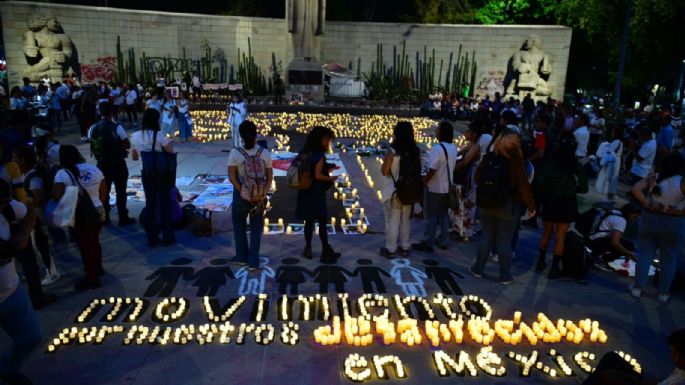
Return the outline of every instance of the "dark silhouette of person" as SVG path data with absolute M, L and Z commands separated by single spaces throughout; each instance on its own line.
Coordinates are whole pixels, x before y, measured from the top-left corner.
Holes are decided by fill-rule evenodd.
M 390 277 L 390 274 L 381 268 L 372 265 L 372 261 L 369 259 L 358 259 L 357 262 L 360 266 L 355 269 L 352 275 L 355 276 L 359 275 L 362 281 L 363 289 L 364 293 L 374 293 L 373 286 L 375 284 L 377 294 L 378 293 L 386 293 L 384 283 L 381 277 L 381 273 L 387 277 Z
M 199 288 L 196 295 L 199 297 L 208 296 L 215 296 L 219 289 L 227 283 L 227 279 L 235 279 L 234 275 L 231 269 L 228 265 L 228 260 L 224 258 L 218 258 L 210 261 L 211 266 L 205 267 L 200 270 L 193 275 L 192 279 L 195 280 L 191 285 Z
M 436 283 L 444 294 L 461 295 L 464 293 L 453 277 L 455 276 L 462 279 L 465 277 L 453 270 L 446 267 L 439 266 L 438 262 L 431 259 L 427 259 L 422 262 L 426 265 L 425 272 L 428 278 L 432 278 Z
M 192 267 L 184 266 L 189 264 L 193 261 L 188 258 L 179 258 L 171 261 L 171 266 L 164 266 L 157 269 L 156 271 L 146 278 L 146 280 L 154 280 L 148 287 L 143 296 L 148 297 L 157 295 L 159 297 L 169 297 L 179 281 L 182 277 L 186 281 L 190 281 L 193 277 L 193 273 L 194 271 Z
M 345 292 L 345 282 L 347 282 L 346 276 L 352 276 L 352 273 L 339 266 L 335 265 L 334 260 L 324 260 L 322 265 L 315 269 L 312 275 L 314 278 L 314 282 L 319 283 L 319 293 L 321 294 L 328 293 L 328 289 L 329 285 L 334 285 L 336 293 L 341 293 Z
M 284 266 L 281 266 L 276 270 L 275 281 L 279 283 L 279 294 L 286 294 L 288 286 L 290 287 L 290 294 L 292 295 L 299 294 L 298 289 L 299 284 L 306 282 L 305 277 L 305 273 L 310 276 L 313 276 L 313 273 L 301 266 L 295 266 L 301 261 L 296 258 L 286 258 L 281 261 Z

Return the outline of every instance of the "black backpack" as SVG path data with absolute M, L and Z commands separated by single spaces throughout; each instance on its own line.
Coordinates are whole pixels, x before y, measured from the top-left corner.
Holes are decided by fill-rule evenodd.
M 577 280 L 583 279 L 587 274 L 592 264 L 592 259 L 585 247 L 582 237 L 575 232 L 570 231 L 565 234 L 564 251 L 562 257 L 562 269 L 565 275 Z
M 100 162 L 112 162 L 126 158 L 126 151 L 123 146 L 121 139 L 117 135 L 117 124 L 109 120 L 103 119 L 96 123 L 92 130 L 90 140 L 91 154 Z
M 50 199 L 55 176 L 60 167 L 52 166 L 47 162 L 41 162 L 39 161 L 36 165 L 33 171 L 28 173 L 24 178 L 24 188 L 27 194 L 30 194 L 30 187 L 31 181 L 35 178 L 39 178 L 42 182 L 42 190 L 45 195 L 45 199 Z
M 391 174 L 395 188 L 395 193 L 397 197 L 403 205 L 413 204 L 422 201 L 423 188 L 421 176 L 421 163 L 418 154 L 418 149 L 414 151 L 410 151 L 400 154 L 399 167 L 399 174 L 397 179 Z
M 611 209 L 605 209 L 597 207 L 594 207 L 589 210 L 579 215 L 579 216 L 574 225 L 575 230 L 586 240 L 591 236 L 596 233 L 602 222 L 609 216 L 614 215 L 622 216 L 619 211 Z
M 513 197 L 511 185 L 511 180 L 509 166 L 509 159 L 491 152 L 485 155 L 483 159 L 478 182 L 476 194 L 476 202 L 478 207 L 488 209 L 502 208 Z

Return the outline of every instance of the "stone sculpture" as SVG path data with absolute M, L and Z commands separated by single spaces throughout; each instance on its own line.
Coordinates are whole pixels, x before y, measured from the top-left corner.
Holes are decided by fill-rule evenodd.
M 326 0 L 288 0 L 287 5 L 287 11 L 288 31 L 291 35 L 294 60 L 303 59 L 318 61 L 320 54 L 320 36 L 324 34 Z
M 549 56 L 542 49 L 542 39 L 537 35 L 531 34 L 526 39 L 521 49 L 513 54 L 511 61 L 512 64 L 513 76 L 506 93 L 508 95 L 517 95 L 520 97 L 526 93 L 530 92 L 537 96 L 551 96 L 551 90 L 547 81 L 552 70 L 552 65 Z
M 63 32 L 62 28 L 57 19 L 53 17 L 35 16 L 28 19 L 28 31 L 24 34 L 23 41 L 23 50 L 29 67 L 25 70 L 23 75 L 32 81 L 36 82 L 46 77 L 54 81 L 60 80 L 65 77 L 72 64 L 72 56 L 74 53 L 74 48 L 71 39 Z

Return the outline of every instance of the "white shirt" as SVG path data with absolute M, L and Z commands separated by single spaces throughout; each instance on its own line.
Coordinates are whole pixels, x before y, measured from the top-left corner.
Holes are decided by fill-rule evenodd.
M 593 134 L 601 134 L 603 127 L 604 129 L 605 123 L 605 119 L 603 118 L 599 118 L 595 116 L 593 116 L 590 121 L 591 129 L 590 127 L 590 132 Z
M 146 101 L 146 108 L 151 108 L 155 109 L 160 112 L 161 112 L 162 103 L 160 100 L 150 99 Z
M 122 140 L 128 139 L 128 136 L 123 126 L 117 123 L 117 122 L 113 122 L 117 124 L 116 135 Z M 89 130 L 88 133 L 88 137 L 92 139 L 92 132 L 94 128 L 98 123 L 92 125 Z
M 665 380 L 657 384 L 660 385 L 685 385 L 685 371 L 681 369 L 677 368 L 676 368 L 669 377 Z
M 99 190 L 100 184 L 104 177 L 101 171 L 94 165 L 86 163 L 81 163 L 77 165 L 80 175 L 78 176 L 80 184 L 88 193 L 95 207 L 103 207 L 99 197 Z M 54 184 L 61 183 L 65 186 L 78 186 L 72 179 L 68 171 L 63 169 L 56 172 Z
M 189 109 L 189 103 L 188 99 L 181 99 L 179 100 L 178 109 L 179 113 L 183 114 L 188 113 Z
M 131 146 L 139 153 L 143 151 L 151 151 L 154 137 L 152 130 L 140 130 L 132 134 L 131 139 Z M 161 131 L 157 131 L 155 147 L 155 151 L 163 151 L 162 147 L 168 145 L 169 141 Z
M 507 127 L 509 129 L 515 132 L 520 135 L 520 128 L 517 126 L 512 124 L 508 124 Z
M 612 210 L 611 214 L 606 217 L 599 225 L 595 234 L 590 235 L 590 239 L 594 240 L 596 239 L 610 237 L 613 231 L 619 231 L 620 233 L 624 233 L 627 225 L 627 221 L 621 214 L 619 210 Z
M 392 198 L 395 191 L 395 184 L 393 180 L 393 175 L 396 182 L 399 176 L 400 157 L 392 147 L 387 150 L 393 152 L 393 159 L 390 171 L 392 175 L 384 176 L 385 180 L 384 185 L 382 191 L 381 189 L 382 203 Z
M 245 180 L 245 169 L 244 164 L 246 158 L 235 148 L 230 151 L 228 162 L 228 166 L 237 166 L 239 178 L 241 181 Z M 262 149 L 260 157 L 265 163 L 265 168 L 272 168 L 272 160 L 270 152 L 266 149 Z M 248 155 L 252 156 L 256 154 L 260 146 L 255 145 L 255 147 L 249 150 L 245 149 L 244 150 Z
M 451 180 L 457 156 L 457 147 L 452 143 L 441 142 L 432 146 L 429 156 L 428 166 L 435 171 L 434 175 L 427 184 L 428 192 L 445 194 L 449 192 L 449 181 Z M 447 152 L 448 158 L 446 162 L 443 146 Z
M 636 159 L 634 161 L 631 169 L 631 173 L 635 175 L 643 178 L 648 176 L 651 169 L 653 165 L 656 154 L 657 147 L 657 143 L 654 139 L 650 139 L 641 146 L 638 152 L 639 156 L 644 159 L 641 162 Z
M 7 298 L 13 294 L 19 284 L 19 279 L 15 267 L 14 260 L 4 265 L 0 266 L 0 303 L 4 302 Z M 22 203 L 12 199 L 9 204 L 15 215 L 15 223 L 24 219 L 27 214 L 27 207 Z M 0 215 L 0 239 L 7 241 L 11 238 L 10 225 L 4 216 L 5 215 Z
M 136 101 L 138 96 L 137 93 L 137 91 L 133 89 L 129 89 L 126 93 L 126 95 L 125 100 L 127 105 L 131 105 L 135 104 Z
M 585 126 L 581 126 L 576 129 L 573 133 L 577 143 L 577 148 L 575 154 L 578 157 L 587 157 L 587 147 L 589 142 L 590 134 L 588 128 Z
M 480 154 L 479 161 L 483 159 L 483 158 L 487 152 L 489 146 L 492 141 L 492 135 L 488 133 L 483 133 L 479 138 L 477 142 L 479 149 Z
M 59 152 L 61 146 L 59 143 L 51 142 L 47 144 L 47 157 L 48 161 L 51 166 L 59 166 L 60 163 Z

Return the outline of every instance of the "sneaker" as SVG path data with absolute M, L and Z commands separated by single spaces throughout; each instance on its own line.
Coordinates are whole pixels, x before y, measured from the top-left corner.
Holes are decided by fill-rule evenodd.
M 443 250 L 447 250 L 449 245 L 445 244 L 436 243 L 436 246 L 441 249 Z
M 41 281 L 41 286 L 46 286 L 50 285 L 54 283 L 61 278 L 61 274 L 59 272 L 51 273 L 48 272 L 45 276 Z
M 614 271 L 614 269 L 609 266 L 608 263 L 601 258 L 597 258 L 596 260 L 595 258 L 594 264 L 595 268 L 602 271 Z
M 239 266 L 244 266 L 247 264 L 246 261 L 240 260 L 236 257 L 235 257 L 231 259 L 230 258 L 229 263 Z
M 498 263 L 499 261 L 498 255 L 497 254 L 493 254 L 491 253 L 488 258 L 491 261 L 495 263 Z
M 502 285 L 510 285 L 514 283 L 514 282 L 513 278 L 508 278 L 510 279 L 501 280 L 497 282 L 501 284 Z
M 636 298 L 640 298 L 642 293 L 642 290 L 643 289 L 632 286 L 630 287 L 631 295 Z
M 482 274 L 478 273 L 476 273 L 473 269 L 473 267 L 471 267 L 470 266 L 469 271 L 471 274 L 472 275 L 477 278 L 482 278 Z
M 402 247 L 398 248 L 398 252 L 401 256 L 405 257 L 409 256 L 410 250 L 409 252 L 409 248 L 400 248 Z
M 47 293 L 42 293 L 41 295 L 37 296 L 31 296 L 30 298 L 34 309 L 39 309 L 44 307 L 56 301 L 57 298 L 56 295 Z
M 81 141 L 85 143 L 89 142 L 89 138 L 86 136 L 82 136 L 81 139 Z
M 307 259 L 312 259 L 313 257 L 312 251 L 310 246 L 306 246 L 304 250 L 303 251 L 302 256 Z
M 119 220 L 119 226 L 121 227 L 125 227 L 136 223 L 136 221 L 134 218 L 128 217 L 124 217 Z
M 412 244 L 412 249 L 429 253 L 433 253 L 434 251 L 433 247 L 429 246 L 425 241 L 423 241 L 419 243 Z
M 380 250 L 380 255 L 388 259 L 392 259 L 394 254 L 394 253 L 385 247 L 382 247 Z
M 670 295 L 668 294 L 658 294 L 658 298 L 659 302 L 664 303 L 664 304 L 668 302 L 670 297 Z
M 100 280 L 90 281 L 86 279 L 84 279 L 84 280 L 74 285 L 75 290 L 77 291 L 81 291 L 98 289 L 102 287 Z

